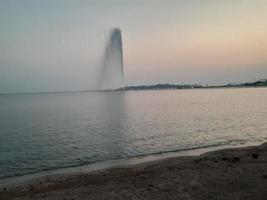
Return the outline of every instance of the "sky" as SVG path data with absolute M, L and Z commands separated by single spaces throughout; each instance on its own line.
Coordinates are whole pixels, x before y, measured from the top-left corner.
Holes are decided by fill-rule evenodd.
M 197 83 L 215 85 L 238 82 L 252 81 L 263 78 L 267 78 L 267 0 L 261 0 L 164 0 L 60 0 L 0 0 L 0 93 L 32 92 L 78 90 L 87 90 L 94 89 L 98 70 L 105 47 L 109 30 L 114 27 L 119 27 L 122 31 L 125 85 L 136 85 L 162 83 Z

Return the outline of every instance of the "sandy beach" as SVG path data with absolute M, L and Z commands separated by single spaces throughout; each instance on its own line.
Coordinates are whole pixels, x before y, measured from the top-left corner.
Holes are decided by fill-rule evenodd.
M 206 153 L 199 156 L 194 156 L 170 158 L 163 159 L 156 161 L 125 167 L 120 167 L 84 173 L 70 174 L 62 176 L 55 176 L 38 178 L 34 180 L 12 186 L 0 188 L 0 200 L 6 200 L 12 199 L 21 200 L 35 199 L 50 200 L 72 200 L 95 199 L 99 200 L 108 199 L 149 199 L 153 200 L 174 199 L 181 199 L 185 200 L 198 199 L 198 200 L 205 199 L 242 199 L 265 200 L 267 197 L 267 143 L 254 147 L 250 147 L 226 149 Z

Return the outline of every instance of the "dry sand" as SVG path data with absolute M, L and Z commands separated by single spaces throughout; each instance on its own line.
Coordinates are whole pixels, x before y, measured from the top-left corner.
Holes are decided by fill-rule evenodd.
M 168 158 L 157 161 L 130 166 L 126 168 L 116 168 L 92 172 L 50 177 L 39 178 L 30 182 L 7 188 L 0 188 L 0 200 L 14 199 L 18 200 L 25 199 L 69 200 L 74 199 L 85 200 L 96 199 L 103 200 L 124 199 L 148 199 L 155 200 L 180 199 L 185 200 L 189 199 L 204 200 L 210 199 L 215 200 L 223 199 L 227 200 L 234 199 L 267 200 L 267 143 L 257 147 L 250 147 L 234 149 L 227 149 L 206 153 L 199 156 Z

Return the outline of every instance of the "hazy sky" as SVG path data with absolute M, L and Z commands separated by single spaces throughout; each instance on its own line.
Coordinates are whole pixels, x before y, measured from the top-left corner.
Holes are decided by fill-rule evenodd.
M 231 82 L 251 81 L 261 78 L 267 78 L 267 0 L 261 0 L 133 0 L 16 0 L 0 0 L 0 93 L 7 92 L 24 92 L 92 89 L 94 86 L 97 68 L 98 68 L 110 28 L 116 26 L 121 27 L 123 40 L 125 81 L 127 85 L 134 85 L 160 83 L 184 83 L 221 84 Z

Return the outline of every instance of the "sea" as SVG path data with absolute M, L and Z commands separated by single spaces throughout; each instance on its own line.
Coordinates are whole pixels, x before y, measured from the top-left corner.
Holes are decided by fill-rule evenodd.
M 216 147 L 227 145 L 233 146 L 250 142 L 263 142 L 267 140 L 267 88 L 227 88 L 225 89 L 194 89 L 172 90 L 134 91 L 86 92 L 54 93 L 22 94 L 6 94 L 0 95 L 0 179 L 15 177 L 31 174 L 80 166 L 88 166 L 96 163 L 156 155 L 162 155 L 172 152 L 181 152 L 196 149 Z

